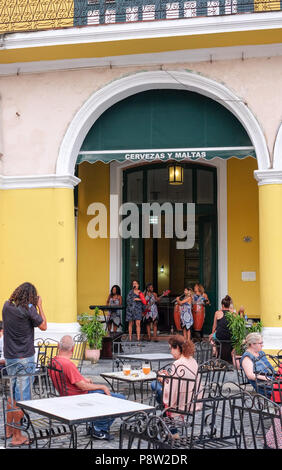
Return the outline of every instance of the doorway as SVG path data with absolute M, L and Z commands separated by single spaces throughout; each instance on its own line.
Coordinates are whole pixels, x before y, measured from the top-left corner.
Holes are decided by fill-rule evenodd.
M 175 297 L 182 294 L 185 287 L 193 287 L 195 283 L 202 283 L 212 304 L 206 308 L 206 317 L 203 330 L 205 334 L 211 331 L 214 313 L 217 308 L 218 277 L 217 272 L 217 171 L 212 166 L 190 163 L 182 163 L 184 178 L 183 185 L 173 186 L 168 183 L 168 171 L 167 164 L 150 164 L 125 170 L 123 174 L 123 202 L 133 202 L 138 205 L 140 216 L 139 230 L 140 234 L 139 238 L 129 238 L 123 240 L 123 277 L 124 297 L 128 291 L 132 280 L 138 279 L 143 290 L 148 282 L 152 282 L 155 290 L 160 296 L 164 290 L 169 289 L 170 293 L 169 297 L 163 297 L 159 305 L 159 330 L 168 332 L 173 324 L 173 310 Z M 177 249 L 177 239 L 175 232 L 172 238 L 166 238 L 164 232 L 165 216 L 162 212 L 159 218 L 155 215 L 150 216 L 151 238 L 142 238 L 142 228 L 141 205 L 145 202 L 171 203 L 174 217 L 176 203 L 195 203 L 195 242 L 193 247 L 189 249 Z M 153 237 L 154 224 L 161 224 L 162 229 L 160 238 Z M 184 212 L 184 227 L 187 218 Z

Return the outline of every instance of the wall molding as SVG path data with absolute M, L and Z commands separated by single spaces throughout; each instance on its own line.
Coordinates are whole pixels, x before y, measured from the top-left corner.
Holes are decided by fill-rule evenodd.
M 254 172 L 254 176 L 255 178 L 258 182 L 258 186 L 273 184 L 282 184 L 282 168 L 281 170 L 275 169 L 270 169 L 266 170 L 255 170 Z
M 6 176 L 0 175 L 0 190 L 26 189 L 47 188 L 68 188 L 72 189 L 82 180 L 72 175 L 59 175 L 51 174 L 49 175 L 32 175 L 10 176 Z
M 262 333 L 264 343 L 263 345 L 263 349 L 274 350 L 281 350 L 282 346 L 282 327 L 264 327 Z
M 282 172 L 282 123 L 281 123 L 277 134 L 274 147 L 273 158 L 273 168 L 276 170 L 281 170 Z
M 116 67 L 139 66 L 153 66 L 166 64 L 191 63 L 226 60 L 241 60 L 244 56 L 244 61 L 249 59 L 258 58 L 274 57 L 282 55 L 282 44 L 272 44 L 268 45 L 248 45 L 225 47 L 205 48 L 185 50 L 168 51 L 151 53 L 122 55 L 117 56 L 55 60 L 51 60 L 28 62 L 19 62 L 8 64 L 1 64 L 0 72 L 0 76 L 4 76 L 26 74 L 47 73 L 66 70 L 81 69 L 86 69 L 98 67 Z
M 32 32 L 14 33 L 5 34 L 3 38 L 1 49 L 3 50 L 77 44 L 152 38 L 211 34 L 260 30 L 270 30 L 282 28 L 282 11 L 275 11 L 264 13 L 252 13 L 203 17 L 198 17 L 185 19 L 165 20 L 158 20 L 142 22 L 126 23 L 120 23 L 94 26 L 63 28 Z

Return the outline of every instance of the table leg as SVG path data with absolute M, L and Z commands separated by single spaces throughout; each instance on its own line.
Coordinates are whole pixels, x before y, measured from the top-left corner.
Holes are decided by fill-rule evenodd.
M 71 438 L 70 445 L 72 442 L 72 448 L 76 449 L 77 447 L 77 435 L 76 426 L 74 425 L 70 425 Z

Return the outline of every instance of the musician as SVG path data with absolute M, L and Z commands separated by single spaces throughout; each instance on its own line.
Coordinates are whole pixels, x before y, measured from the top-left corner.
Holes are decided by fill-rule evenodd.
M 193 299 L 195 303 L 198 303 L 199 301 L 205 305 L 210 305 L 210 302 L 204 288 L 201 284 L 196 283 L 194 286 L 194 299 Z
M 196 313 L 194 305 L 199 305 L 203 307 L 203 322 L 204 324 L 205 312 L 205 307 L 206 305 L 210 305 L 210 302 L 208 297 L 203 286 L 200 284 L 196 283 L 194 286 L 193 304 L 192 311 L 193 309 L 193 314 L 197 314 Z M 200 330 L 194 331 L 196 337 L 201 336 L 202 336 L 202 327 Z
M 118 328 L 121 324 L 121 317 L 122 311 L 120 310 L 115 310 L 111 311 L 110 309 L 107 319 L 107 323 L 108 331 L 111 332 L 112 326 L 113 324 L 113 330 L 115 334 Z M 119 286 L 118 285 L 114 285 L 111 289 L 110 293 L 106 302 L 106 305 L 122 305 L 122 301 L 121 290 Z
M 180 297 L 176 298 L 177 303 L 180 307 L 180 319 L 181 325 L 183 332 L 184 340 L 190 340 L 191 338 L 191 334 L 190 329 L 193 324 L 192 306 L 193 298 L 193 290 L 190 288 L 185 288 L 184 291 L 184 299 L 180 301 Z
M 143 320 L 145 323 L 147 331 L 147 340 L 151 342 L 151 328 L 153 324 L 153 341 L 158 342 L 157 338 L 158 320 L 158 312 L 157 303 L 160 299 L 154 291 L 152 283 L 148 283 L 145 290 L 144 295 L 147 302 L 147 305 L 144 313 Z
M 126 320 L 130 324 L 128 325 L 129 341 L 133 340 L 132 339 L 132 335 L 133 323 L 134 321 L 136 326 L 137 341 L 140 341 L 141 325 L 142 316 L 143 312 L 143 305 L 142 301 L 140 297 L 139 281 L 133 279 L 132 283 L 132 287 L 127 296 Z

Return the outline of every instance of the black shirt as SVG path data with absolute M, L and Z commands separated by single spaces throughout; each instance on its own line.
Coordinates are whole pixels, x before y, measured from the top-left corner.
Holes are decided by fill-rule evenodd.
M 32 357 L 35 353 L 34 344 L 34 328 L 39 326 L 43 321 L 42 317 L 38 314 L 37 310 L 33 305 L 29 306 L 28 310 L 23 307 L 19 306 L 18 307 L 13 303 L 6 301 L 3 307 L 2 313 L 4 334 L 4 357 L 8 359 Z
M 228 322 L 225 313 L 227 313 L 227 311 L 223 311 L 223 316 L 222 318 L 217 320 L 216 331 L 216 338 L 219 340 L 227 340 L 225 341 L 231 340 L 231 334 L 228 326 Z

